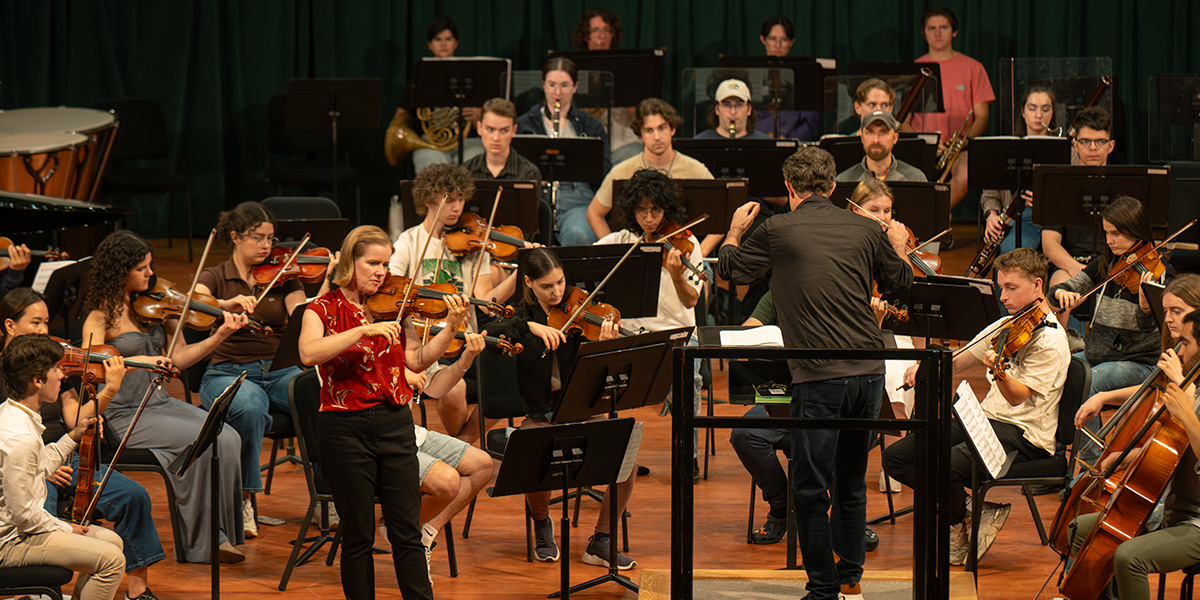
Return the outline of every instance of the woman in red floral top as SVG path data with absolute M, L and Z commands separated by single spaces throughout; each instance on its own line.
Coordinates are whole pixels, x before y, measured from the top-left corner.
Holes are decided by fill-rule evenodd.
M 310 303 L 304 314 L 299 344 L 301 360 L 307 365 L 316 365 L 322 380 L 319 417 L 319 462 L 326 466 L 321 470 L 334 495 L 343 541 L 341 576 L 346 599 L 374 598 L 373 544 L 375 535 L 374 504 L 377 498 L 383 510 L 400 590 L 404 599 L 433 598 L 418 523 L 421 500 L 413 421 L 409 403 L 414 395 L 404 376 L 405 367 L 420 373 L 443 355 L 456 330 L 467 317 L 466 300 L 459 296 L 447 296 L 449 325 L 422 346 L 411 322 L 375 322 L 364 306 L 367 297 L 376 292 L 385 279 L 392 250 L 391 239 L 377 226 L 362 226 L 351 231 L 331 272 L 331 283 L 337 288 Z

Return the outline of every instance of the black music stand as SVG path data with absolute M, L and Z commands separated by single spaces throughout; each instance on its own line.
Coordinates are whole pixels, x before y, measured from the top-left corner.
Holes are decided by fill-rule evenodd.
M 734 140 L 720 139 L 673 139 L 674 149 L 703 163 L 716 178 L 723 179 L 747 179 L 747 197 L 779 197 L 788 195 L 779 166 L 800 148 L 799 140 L 781 139 L 743 139 Z
M 225 421 L 225 417 L 232 400 L 248 373 L 243 371 L 213 402 L 195 441 L 191 444 L 172 461 L 167 470 L 181 478 L 190 466 L 211 446 L 210 519 L 210 550 L 212 599 L 220 598 L 219 574 L 220 570 L 219 550 L 220 512 L 220 463 L 217 440 Z
M 1147 209 L 1152 227 L 1163 227 L 1168 224 L 1169 166 L 1057 166 L 1035 165 L 1033 172 L 1033 191 L 1035 198 L 1054 198 L 1055 202 L 1034 202 L 1033 223 L 1040 225 L 1091 227 L 1093 236 L 1092 247 L 1094 252 L 1100 245 L 1100 212 L 1119 196 L 1128 195 L 1141 201 Z
M 935 169 L 937 144 L 931 144 L 920 137 L 921 133 L 900 132 L 899 138 L 892 151 L 892 155 L 920 170 L 928 176 Z M 818 143 L 819 147 L 829 152 L 834 157 L 839 173 L 860 163 L 865 155 L 860 135 L 829 135 L 821 138 Z
M 52 273 L 43 292 L 46 298 L 46 303 L 49 315 L 48 329 L 53 330 L 60 327 L 65 328 L 76 321 L 83 298 L 83 292 L 91 266 L 92 256 L 87 256 L 70 265 L 63 266 Z M 74 339 L 73 335 L 65 335 L 66 339 Z
M 620 107 L 635 107 L 645 98 L 661 98 L 663 94 L 663 78 L 666 48 L 639 49 L 583 50 L 549 51 L 549 57 L 563 56 L 571 59 L 579 70 L 607 71 L 613 74 L 613 105 Z M 609 124 L 611 129 L 611 110 Z
M 1032 187 L 1032 170 L 1035 164 L 1050 164 L 1069 165 L 1071 153 L 1070 141 L 1065 138 L 1042 136 L 1024 138 L 1009 136 L 974 137 L 971 141 L 971 160 L 968 165 L 971 184 L 979 189 L 990 189 L 1007 190 L 1013 192 L 1013 202 L 1020 201 L 1021 192 Z M 1021 229 L 1019 223 L 1014 226 L 1016 247 L 1021 247 Z
M 690 228 L 692 232 L 699 240 L 710 234 L 724 235 L 736 209 L 748 201 L 748 182 L 742 179 L 672 179 L 680 190 L 686 214 L 694 218 L 707 213 L 710 218 Z M 621 197 L 626 180 L 617 178 L 613 183 L 613 191 L 614 207 Z M 609 211 L 608 218 L 614 218 L 617 211 Z
M 333 201 L 338 204 L 338 129 L 374 129 L 378 126 L 382 91 L 380 78 L 329 78 L 325 79 L 293 79 L 289 81 L 286 106 L 285 128 L 289 130 L 320 130 L 328 128 L 331 132 L 332 152 L 332 173 Z M 360 207 L 356 198 L 355 209 L 356 222 L 361 222 Z
M 503 187 L 493 226 L 506 225 L 514 225 L 521 228 L 527 239 L 534 239 L 539 232 L 538 213 L 538 182 L 509 180 L 475 180 L 476 190 L 474 196 L 465 200 L 463 214 L 474 213 L 486 219 L 490 217 L 498 188 Z M 401 180 L 400 185 L 400 202 L 405 228 L 411 228 L 425 219 L 416 213 L 413 197 L 413 180 Z
M 989 280 L 950 276 L 929 276 L 916 279 L 909 290 L 895 293 L 883 294 L 883 299 L 895 306 L 907 306 L 910 317 L 908 322 L 893 323 L 891 327 L 894 334 L 924 337 L 928 346 L 933 338 L 942 339 L 969 340 L 993 322 L 1000 318 L 998 301 L 993 283 Z
M 512 142 L 512 150 L 535 164 L 541 172 L 543 182 L 564 181 L 579 181 L 598 186 L 605 174 L 603 166 L 604 158 L 603 140 L 599 138 L 555 138 L 537 135 L 515 135 Z
M 428 57 L 416 63 L 412 87 L 412 106 L 425 107 L 458 107 L 458 131 L 465 131 L 467 126 L 462 108 L 470 106 L 480 106 L 489 99 L 497 97 L 508 99 L 509 95 L 509 75 L 511 71 L 511 61 L 507 59 L 491 58 L 434 58 Z M 458 143 L 458 165 L 463 163 L 463 143 Z
M 623 318 L 643 318 L 656 316 L 658 311 L 658 295 L 662 273 L 662 244 L 642 244 L 638 249 L 633 251 L 593 300 L 611 304 L 620 312 Z M 556 247 L 553 250 L 563 266 L 564 276 L 567 285 L 591 291 L 609 274 L 629 248 L 629 244 L 606 244 L 602 245 Z M 517 281 L 524 281 L 524 257 L 529 250 L 523 248 L 518 255 Z
M 795 94 L 782 93 L 775 98 L 765 98 L 759 99 L 769 105 L 777 102 L 777 110 L 819 111 L 825 110 L 825 99 L 823 91 L 823 82 L 826 77 L 836 76 L 836 68 L 827 70 L 817 57 L 788 56 L 780 57 L 760 55 L 748 56 L 728 56 L 720 55 L 719 60 L 721 68 L 787 69 L 792 71 Z M 779 93 L 785 90 L 775 90 Z
M 298 242 L 306 233 L 310 235 L 309 246 L 338 249 L 351 229 L 349 220 L 341 217 L 336 219 L 284 219 L 274 221 L 275 227 L 275 235 L 281 242 Z
M 309 302 L 306 301 L 297 305 L 291 314 L 276 353 L 272 359 L 269 371 L 275 371 L 293 366 L 305 367 L 300 360 L 298 348 L 299 344 L 298 339 L 302 328 L 303 314 Z
M 494 497 L 562 489 L 564 499 L 571 493 L 569 489 L 612 484 L 618 479 L 634 425 L 634 418 L 624 418 L 583 423 L 565 424 L 515 430 L 509 435 L 495 485 L 488 493 Z M 562 557 L 560 561 L 560 595 L 568 599 L 572 590 L 569 579 L 571 557 L 569 503 L 563 501 L 560 531 Z M 615 548 L 615 539 L 610 535 L 610 547 Z
M 616 420 L 618 411 L 643 407 L 663 400 L 671 384 L 671 369 L 667 368 L 673 348 L 685 345 L 693 328 L 685 327 L 610 340 L 581 344 L 575 362 L 564 383 L 563 392 L 554 403 L 552 421 L 557 423 L 586 419 L 606 412 L 611 420 Z M 612 492 L 614 500 L 610 502 L 610 522 L 609 566 L 607 574 L 571 587 L 561 594 L 564 599 L 570 594 L 608 582 L 614 582 L 637 593 L 640 587 L 618 572 L 616 560 L 617 552 L 616 528 L 619 522 L 617 509 L 618 481 L 615 477 L 606 493 Z
M 918 239 L 926 240 L 950 228 L 950 191 L 948 183 L 921 182 L 889 182 L 888 185 L 892 190 L 895 197 L 893 211 L 893 215 L 913 230 Z M 838 182 L 831 196 L 831 201 L 837 206 L 844 208 L 857 185 L 855 182 Z

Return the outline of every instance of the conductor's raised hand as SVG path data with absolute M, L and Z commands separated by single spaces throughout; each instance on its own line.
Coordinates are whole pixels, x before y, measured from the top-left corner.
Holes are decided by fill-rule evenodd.
M 737 208 L 733 214 L 729 230 L 729 235 L 737 239 L 748 230 L 762 207 L 757 201 L 750 201 Z

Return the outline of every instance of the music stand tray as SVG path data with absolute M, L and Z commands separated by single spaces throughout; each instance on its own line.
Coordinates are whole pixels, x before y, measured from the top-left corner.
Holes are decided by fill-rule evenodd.
M 675 139 L 673 143 L 674 149 L 703 163 L 717 179 L 747 179 L 747 195 L 753 197 L 776 197 L 787 196 L 787 191 L 780 173 L 779 165 L 800 148 L 799 140 L 783 139 L 774 140 L 752 139 Z
M 995 293 L 994 284 L 989 280 L 950 276 L 931 276 L 916 279 L 909 290 L 883 295 L 884 300 L 909 311 L 910 320 L 906 322 L 892 323 L 893 334 L 925 338 L 927 344 L 933 339 L 969 340 L 993 322 L 1000 318 L 998 300 Z
M 547 136 L 521 134 L 513 137 L 511 149 L 539 167 L 544 182 L 561 181 L 581 181 L 598 187 L 606 174 L 603 139 L 598 138 L 551 138 Z
M 1098 214 L 1120 195 L 1130 195 L 1146 205 L 1152 227 L 1164 227 L 1168 225 L 1170 166 L 1057 166 L 1035 165 L 1033 172 L 1033 192 L 1035 198 L 1053 198 L 1054 202 L 1034 202 L 1032 219 L 1034 224 L 1064 226 L 1099 227 Z
M 921 182 L 888 182 L 895 196 L 893 214 L 911 228 L 918 239 L 926 240 L 950 228 L 950 187 L 948 183 Z M 831 201 L 837 206 L 845 208 L 857 183 L 838 182 L 831 196 Z
M 633 252 L 593 300 L 611 304 L 620 312 L 623 318 L 645 318 L 658 316 L 658 295 L 662 273 L 662 244 L 643 244 Z M 606 244 L 601 245 L 555 247 L 553 250 L 563 265 L 564 277 L 568 286 L 572 285 L 588 291 L 595 290 L 598 283 L 605 278 L 629 248 L 629 244 Z M 521 249 L 518 259 L 517 281 L 524 281 L 524 254 L 530 250 Z
M 680 196 L 685 208 L 685 212 L 691 219 L 707 213 L 710 218 L 692 227 L 691 231 L 699 240 L 710 234 L 724 235 L 735 210 L 747 202 L 748 196 L 748 182 L 743 179 L 672 179 L 681 191 Z M 628 180 L 616 178 L 613 182 L 613 190 L 614 208 L 620 199 L 623 188 Z M 617 211 L 610 211 L 607 218 L 614 219 Z M 776 171 L 775 178 L 780 178 Z M 778 171 L 777 164 L 774 169 Z

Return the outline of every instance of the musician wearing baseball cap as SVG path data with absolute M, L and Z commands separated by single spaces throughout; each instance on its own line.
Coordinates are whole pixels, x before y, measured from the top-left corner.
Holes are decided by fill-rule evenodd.
M 838 174 L 837 182 L 857 182 L 870 177 L 890 181 L 927 181 L 926 175 L 915 167 L 895 157 L 892 151 L 899 137 L 898 131 L 899 125 L 891 111 L 877 110 L 863 115 L 859 132 L 865 156 L 861 162 Z
M 696 135 L 695 139 L 769 139 L 768 135 L 756 130 L 758 117 L 751 105 L 752 100 L 749 86 L 743 81 L 736 79 L 726 79 L 718 85 L 715 95 L 715 101 L 708 113 L 707 121 L 711 128 Z

